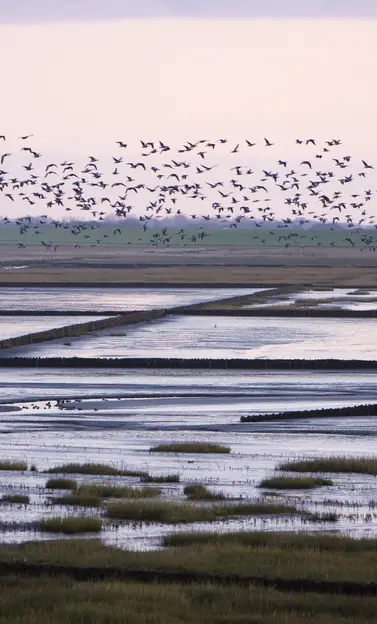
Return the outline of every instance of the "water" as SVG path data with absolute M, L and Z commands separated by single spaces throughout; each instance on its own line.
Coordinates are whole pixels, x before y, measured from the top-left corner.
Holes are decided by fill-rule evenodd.
M 87 287 L 68 288 L 38 287 L 8 287 L 0 289 L 0 308 L 4 310 L 29 310 L 33 311 L 42 310 L 70 310 L 90 312 L 93 308 L 97 311 L 108 310 L 117 311 L 144 310 L 205 302 L 223 298 L 252 294 L 266 289 L 258 288 L 176 288 L 172 287 L 160 288 L 146 287 L 142 288 L 126 287 L 113 288 Z
M 59 494 L 45 491 L 46 476 L 40 471 L 62 463 L 91 461 L 107 463 L 157 474 L 180 473 L 181 482 L 164 486 L 163 499 L 183 500 L 184 484 L 200 482 L 233 498 L 264 498 L 264 491 L 257 487 L 261 479 L 272 474 L 280 462 L 288 458 L 337 454 L 368 455 L 376 452 L 377 418 L 316 419 L 243 425 L 239 421 L 241 414 L 300 406 L 304 408 L 375 401 L 377 373 L 357 371 L 347 372 L 305 371 L 301 372 L 225 371 L 63 370 L 0 369 L 0 384 L 3 400 L 13 401 L 21 410 L 17 412 L 3 411 L 1 415 L 0 457 L 24 460 L 37 466 L 39 472 L 0 472 L 0 493 L 28 493 L 31 498 L 30 506 L 1 506 L 2 521 L 29 522 L 53 515 L 92 513 L 99 511 L 50 506 L 47 496 Z M 149 524 L 122 523 L 118 530 L 106 526 L 101 535 L 104 541 L 126 548 L 146 549 L 159 547 L 162 536 L 172 532 L 187 530 L 233 531 L 246 530 L 332 530 L 359 536 L 377 535 L 377 519 L 373 505 L 377 497 L 377 479 L 363 475 L 331 475 L 336 485 L 311 492 L 286 492 L 280 500 L 310 511 L 334 511 L 341 514 L 337 523 L 316 524 L 295 516 L 235 518 L 222 522 L 172 526 Z M 150 453 L 149 448 L 160 443 L 194 441 L 229 445 L 230 455 L 191 455 Z M 2 542 L 47 538 L 26 527 L 22 530 L 2 529 Z M 82 400 L 66 404 L 72 409 L 60 409 L 54 401 L 30 402 L 31 394 L 40 397 L 78 397 Z M 139 479 L 111 477 L 110 482 L 140 485 Z M 104 482 L 106 477 L 79 477 L 79 481 Z
M 302 291 L 285 295 L 280 295 L 272 297 L 264 303 L 245 304 L 242 308 L 268 308 L 299 304 L 305 301 L 305 307 L 318 309 L 325 308 L 348 310 L 377 310 L 377 290 L 362 291 L 348 288 L 336 288 L 329 290 L 318 290 Z
M 31 503 L 27 507 L 0 505 L 1 521 L 19 523 L 19 528 L 1 527 L 1 541 L 10 542 L 49 538 L 32 529 L 31 523 L 48 516 L 100 512 L 51 506 L 45 486 L 47 476 L 41 471 L 61 463 L 90 461 L 107 463 L 157 474 L 180 473 L 180 483 L 163 485 L 163 499 L 184 500 L 183 488 L 186 484 L 199 482 L 234 499 L 268 499 L 258 485 L 264 477 L 272 475 L 279 464 L 287 458 L 340 454 L 368 455 L 376 453 L 377 417 L 318 418 L 260 423 L 240 423 L 240 417 L 249 414 L 377 402 L 377 372 L 353 371 L 211 371 L 104 369 L 0 369 L 0 457 L 26 460 L 37 467 L 37 472 L 0 472 L 0 494 L 21 493 L 30 495 Z M 142 356 L 176 357 L 311 358 L 377 359 L 376 321 L 372 319 L 304 319 L 171 316 L 151 323 L 99 331 L 86 337 L 70 338 L 71 346 L 64 346 L 61 340 L 6 351 L 6 355 L 117 357 Z M 171 532 L 193 530 L 229 531 L 252 530 L 331 530 L 358 536 L 377 536 L 377 478 L 363 475 L 331 475 L 335 485 L 310 492 L 285 492 L 279 500 L 312 511 L 334 511 L 339 514 L 338 522 L 314 524 L 297 516 L 234 518 L 214 523 L 168 526 L 155 523 L 122 523 L 117 530 L 106 525 L 100 536 L 104 541 L 125 548 L 147 549 L 160 547 L 162 537 Z M 219 290 L 170 289 L 39 289 L 2 289 L 4 308 L 67 310 L 144 309 L 219 299 Z M 191 455 L 151 453 L 150 448 L 159 443 L 187 441 L 210 442 L 230 446 L 229 455 Z M 110 482 L 140 485 L 138 478 L 112 478 Z M 241 295 L 241 290 L 222 289 L 220 296 Z M 106 477 L 78 477 L 79 481 L 104 482 Z M 68 324 L 67 318 L 53 317 L 53 326 Z M 11 318 L 16 326 L 25 327 L 21 317 Z M 56 399 L 71 399 L 62 407 Z M 46 320 L 39 316 L 38 321 L 46 328 Z M 247 289 L 248 295 L 257 289 Z
M 375 319 L 350 319 L 234 317 L 207 317 L 171 316 L 144 324 L 102 330 L 86 336 L 71 338 L 71 346 L 65 346 L 62 339 L 31 346 L 18 347 L 7 351 L 7 355 L 47 357 L 85 357 L 108 358 L 146 357 L 175 358 L 221 358 L 322 359 L 354 359 L 377 360 L 377 323 Z
M 97 316 L 93 317 L 89 316 L 69 316 L 53 317 L 45 315 L 33 317 L 31 316 L 8 316 L 2 315 L 0 318 L 0 340 L 16 337 L 27 334 L 75 324 L 88 322 L 94 320 L 98 320 L 106 317 L 101 317 Z

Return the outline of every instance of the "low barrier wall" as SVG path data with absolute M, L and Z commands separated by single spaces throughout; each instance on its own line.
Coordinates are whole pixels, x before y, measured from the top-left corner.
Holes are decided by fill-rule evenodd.
M 293 309 L 261 308 L 257 309 L 249 308 L 232 309 L 210 308 L 206 309 L 200 308 L 184 309 L 179 310 L 173 309 L 170 314 L 188 315 L 193 316 L 221 316 L 244 317 L 277 317 L 290 318 L 294 317 L 298 318 L 302 317 L 331 318 L 377 318 L 377 310 L 371 310 L 319 309 Z
M 0 367 L 25 367 L 88 368 L 150 368 L 165 369 L 239 370 L 373 370 L 377 371 L 377 361 L 359 360 L 338 360 L 334 359 L 312 360 L 258 360 L 232 359 L 228 360 L 212 359 L 186 359 L 172 358 L 168 359 L 162 358 L 111 358 L 49 357 L 45 358 L 29 357 L 10 357 L 2 356 L 0 360 Z
M 336 417 L 359 416 L 377 416 L 377 404 L 364 404 L 337 408 L 323 408 L 311 410 L 291 410 L 284 412 L 276 413 L 241 416 L 240 422 L 269 422 L 296 419 L 317 418 Z
M 20 346 L 42 342 L 59 338 L 72 337 L 98 330 L 113 327 L 152 320 L 167 315 L 167 310 L 158 309 L 146 311 L 134 312 L 97 320 L 74 324 L 19 336 L 2 340 L 0 342 L 0 349 L 7 349 Z

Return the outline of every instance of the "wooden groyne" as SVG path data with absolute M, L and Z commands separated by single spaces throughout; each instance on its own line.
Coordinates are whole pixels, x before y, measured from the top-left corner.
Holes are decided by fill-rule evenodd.
M 360 318 L 377 318 L 377 309 L 373 310 L 360 310 L 301 308 L 294 309 L 264 308 L 241 308 L 237 309 L 227 308 L 214 308 L 194 308 L 189 310 L 183 309 L 179 311 L 173 309 L 170 314 L 175 314 L 195 316 L 220 316 L 243 317 L 257 317 L 302 318 L 341 318 L 345 319 Z
M 280 421 L 298 419 L 338 417 L 357 416 L 377 416 L 377 404 L 358 404 L 360 405 L 349 406 L 338 408 L 322 408 L 310 410 L 291 410 L 283 412 L 266 414 L 260 414 L 241 416 L 240 422 L 245 423 L 255 422 L 253 423 Z
M 6 339 L 0 341 L 0 349 L 6 349 L 53 340 L 59 338 L 75 337 L 95 331 L 120 326 L 149 321 L 166 315 L 169 310 L 161 309 L 152 310 L 128 313 L 97 320 L 93 320 L 82 323 L 78 323 L 23 335 Z
M 120 358 L 48 357 L 44 358 L 34 357 L 8 357 L 4 355 L 0 360 L 0 367 L 81 368 L 131 368 L 182 369 L 187 370 L 191 369 L 210 370 L 321 370 L 335 371 L 342 370 L 372 370 L 377 372 L 377 360 L 340 360 L 332 359 L 310 360 L 293 360 L 271 359 L 267 360 L 253 359 L 195 359 L 173 358 L 157 358 L 153 357 L 141 358 L 136 357 Z

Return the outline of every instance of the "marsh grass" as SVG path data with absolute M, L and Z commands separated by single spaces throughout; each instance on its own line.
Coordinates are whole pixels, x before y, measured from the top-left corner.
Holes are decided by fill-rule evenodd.
M 199 484 L 193 484 L 191 485 L 187 485 L 184 489 L 184 493 L 189 500 L 225 500 L 226 496 L 221 492 L 211 492 L 206 486 Z
M 334 535 L 278 533 L 254 532 L 229 535 L 182 533 L 164 538 L 165 548 L 157 551 L 145 552 L 124 551 L 105 545 L 97 539 L 51 540 L 13 545 L 0 546 L 0 561 L 12 561 L 68 565 L 86 569 L 93 567 L 145 570 L 180 571 L 217 574 L 235 574 L 243 576 L 261 576 L 269 578 L 285 578 L 364 582 L 377 582 L 377 540 L 358 540 Z
M 3 495 L 0 501 L 1 503 L 14 504 L 22 504 L 26 505 L 30 503 L 30 498 L 28 495 L 14 494 L 6 494 L 8 495 Z
M 41 531 L 54 533 L 75 534 L 90 532 L 99 532 L 102 528 L 102 522 L 101 518 L 95 517 L 88 517 L 80 516 L 76 517 L 70 516 L 72 517 L 61 517 L 49 518 L 40 520 L 38 526 Z
M 279 475 L 262 480 L 258 487 L 262 488 L 283 489 L 293 489 L 297 490 L 306 489 L 312 489 L 323 486 L 332 486 L 333 482 L 332 480 L 319 477 L 300 477 L 278 476 Z
M 226 454 L 230 453 L 230 448 L 222 445 L 206 443 L 193 442 L 191 443 L 177 443 L 163 444 L 155 446 L 150 448 L 150 452 L 168 452 L 187 453 L 218 454 Z
M 0 460 L 0 471 L 26 471 L 27 469 L 27 463 L 22 461 L 12 460 Z
M 160 496 L 162 492 L 161 488 L 149 487 L 145 487 L 139 488 L 127 486 L 122 486 L 107 484 L 82 484 L 77 491 L 77 495 L 82 496 L 95 496 L 101 498 L 124 498 L 133 499 L 152 498 Z
M 377 539 L 366 538 L 362 539 L 357 539 L 341 535 L 333 534 L 291 532 L 274 532 L 248 531 L 221 534 L 212 532 L 183 532 L 170 534 L 163 537 L 162 542 L 165 547 L 187 547 L 209 545 L 220 547 L 231 544 L 236 544 L 249 547 L 261 547 L 269 549 L 306 550 L 315 552 L 346 553 L 377 553 Z
M 375 598 L 370 598 L 298 592 L 280 592 L 274 589 L 255 586 L 245 587 L 222 587 L 218 585 L 195 583 L 188 585 L 106 582 L 91 583 L 87 582 L 73 583 L 67 578 L 53 578 L 33 579 L 13 576 L 3 580 L 2 610 L 0 624 L 39 624 L 45 622 L 49 624 L 136 624 L 227 624 L 305 624 L 309 622 L 317 624 L 373 624 L 375 620 Z
M 141 477 L 146 473 L 142 471 L 122 470 L 110 465 L 98 463 L 85 463 L 81 464 L 77 463 L 70 463 L 51 468 L 46 471 L 46 473 L 53 474 L 79 474 L 94 475 L 117 476 Z
M 100 497 L 93 495 L 76 492 L 75 493 L 62 496 L 58 497 L 51 498 L 50 500 L 53 505 L 73 506 L 78 507 L 100 507 L 102 501 Z
M 72 490 L 76 490 L 77 488 L 77 483 L 75 480 L 62 478 L 50 478 L 46 483 L 46 488 L 49 489 Z
M 148 473 L 144 475 L 143 475 L 141 479 L 142 482 L 149 483 L 176 483 L 180 482 L 180 475 L 178 474 L 156 475 L 152 475 Z
M 295 472 L 309 472 L 332 473 L 356 473 L 373 475 L 377 475 L 377 456 L 367 457 L 348 457 L 340 456 L 322 457 L 307 459 L 304 458 L 281 463 L 278 467 L 281 470 L 285 470 Z
M 245 504 L 227 504 L 207 506 L 201 506 L 186 502 L 180 503 L 166 501 L 162 502 L 126 502 L 110 504 L 107 508 L 107 516 L 114 519 L 153 522 L 159 522 L 169 524 L 214 521 L 223 518 L 235 516 L 270 515 L 294 514 L 303 515 L 302 511 L 295 507 L 281 504 L 280 505 L 260 502 Z

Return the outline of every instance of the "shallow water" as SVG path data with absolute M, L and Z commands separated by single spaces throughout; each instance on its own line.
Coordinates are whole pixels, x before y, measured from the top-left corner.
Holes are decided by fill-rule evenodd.
M 360 295 L 358 289 L 344 288 L 336 288 L 329 290 L 318 290 L 302 291 L 285 295 L 280 295 L 269 298 L 265 303 L 261 303 L 247 304 L 241 307 L 248 309 L 277 307 L 298 304 L 303 301 L 306 301 L 305 307 L 318 309 L 325 308 L 344 310 L 377 310 L 377 291 L 373 290 L 363 291 Z
M 157 474 L 180 473 L 181 483 L 163 485 L 165 499 L 183 499 L 183 488 L 186 483 L 201 482 L 234 498 L 260 498 L 264 491 L 257 487 L 261 479 L 272 474 L 279 463 L 287 458 L 338 454 L 357 455 L 375 454 L 377 446 L 377 418 L 313 419 L 242 425 L 239 420 L 241 414 L 280 409 L 373 402 L 376 396 L 377 374 L 358 371 L 346 372 L 306 371 L 302 372 L 228 371 L 60 370 L 0 369 L 0 384 L 3 400 L 15 401 L 22 411 L 1 413 L 0 458 L 25 459 L 40 471 L 62 463 L 92 461 L 107 463 Z M 267 517 L 233 518 L 224 522 L 171 526 L 154 523 L 122 523 L 118 529 L 105 528 L 101 535 L 104 541 L 126 548 L 158 548 L 162 536 L 172 532 L 187 530 L 235 531 L 242 530 L 332 530 L 359 536 L 377 535 L 377 518 L 373 505 L 377 498 L 377 478 L 360 475 L 331 475 L 336 486 L 321 488 L 314 492 L 288 492 L 282 495 L 282 501 L 313 511 L 335 511 L 341 515 L 337 523 L 311 523 L 296 517 Z M 0 472 L 0 493 L 28 493 L 32 500 L 28 507 L 0 505 L 2 521 L 30 522 L 49 515 L 93 513 L 92 511 L 48 506 L 48 495 L 58 495 L 43 488 L 48 477 L 40 472 Z M 193 440 L 225 444 L 231 447 L 230 455 L 193 455 L 150 453 L 149 449 L 159 443 Z M 1 529 L 1 541 L 15 541 L 56 538 L 42 535 L 26 527 L 22 530 Z M 61 404 L 29 401 L 32 393 L 39 397 L 81 397 L 81 401 L 63 404 L 71 409 L 58 409 Z M 139 479 L 111 477 L 110 482 L 139 485 Z M 104 482 L 107 477 L 78 477 L 79 481 Z M 84 398 L 106 396 L 112 400 Z
M 64 346 L 64 340 L 60 339 L 36 345 L 15 348 L 7 351 L 7 355 L 47 357 L 81 357 L 114 358 L 140 357 L 183 358 L 229 358 L 314 359 L 354 359 L 377 360 L 377 323 L 375 319 L 343 319 L 254 317 L 250 318 L 222 316 L 216 317 L 170 316 L 144 324 L 102 330 L 82 337 L 72 338 L 70 346 Z
M 75 324 L 84 323 L 94 320 L 98 320 L 107 317 L 95 316 L 62 316 L 58 317 L 44 316 L 10 316 L 0 315 L 0 340 L 19 336 L 51 329 Z
M 91 311 L 94 307 L 95 311 L 110 310 L 119 311 L 142 310 L 170 307 L 214 300 L 229 297 L 251 294 L 264 290 L 263 288 L 176 288 L 172 287 L 160 288 L 146 287 L 142 288 L 126 287 L 113 288 L 87 287 L 58 288 L 50 287 L 8 287 L 0 289 L 0 309 L 7 310 L 62 310 Z

